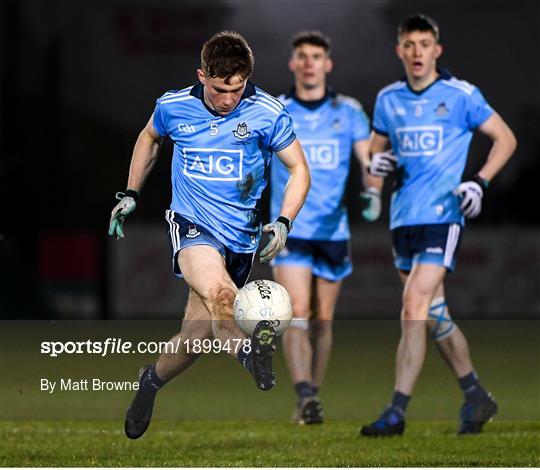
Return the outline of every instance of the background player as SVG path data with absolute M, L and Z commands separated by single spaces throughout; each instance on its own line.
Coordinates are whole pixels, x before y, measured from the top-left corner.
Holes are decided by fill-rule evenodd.
M 295 136 L 291 119 L 280 102 L 249 82 L 253 67 L 253 56 L 250 47 L 240 34 L 226 31 L 217 34 L 204 44 L 201 54 L 201 67 L 196 71 L 200 83 L 179 91 L 168 92 L 158 99 L 154 112 L 137 139 L 133 153 L 126 193 L 112 212 L 109 234 L 124 237 L 122 222 L 135 208 L 136 202 L 145 182 L 156 162 L 162 138 L 168 135 L 175 143 L 172 161 L 172 204 L 166 213 L 173 254 L 172 263 L 174 272 L 191 286 L 181 333 L 170 341 L 176 343 L 181 338 L 182 348 L 176 353 L 161 354 L 156 364 L 144 368 L 141 373 L 139 390 L 126 414 L 125 430 L 129 438 L 138 438 L 145 432 L 150 422 L 156 393 L 165 383 L 188 368 L 199 356 L 186 350 L 186 341 L 203 340 L 213 336 L 232 348 L 231 353 L 252 373 L 259 389 L 268 390 L 275 384 L 272 366 L 275 333 L 269 322 L 259 322 L 251 340 L 251 348 L 245 346 L 245 337 L 232 318 L 232 307 L 236 292 L 247 280 L 261 234 L 261 219 L 257 205 L 266 184 L 267 169 L 274 152 L 290 174 L 276 221 L 262 228 L 272 239 L 260 254 L 262 263 L 271 260 L 284 246 L 291 223 L 302 205 L 309 189 L 310 176 L 302 149 Z
M 280 98 L 293 119 L 296 132 L 306 154 L 312 178 L 312 188 L 300 213 L 295 221 L 294 237 L 288 238 L 286 247 L 273 262 L 274 278 L 287 289 L 292 299 L 294 319 L 284 336 L 284 351 L 298 398 L 297 406 L 293 420 L 307 424 L 323 422 L 323 411 L 317 393 L 324 377 L 332 346 L 332 322 L 336 302 L 343 279 L 352 272 L 349 248 L 350 236 L 344 194 L 350 166 L 351 150 L 361 162 L 364 175 L 364 187 L 368 188 L 362 195 L 368 205 L 363 212 L 365 218 L 372 221 L 378 218 L 380 213 L 380 188 L 383 180 L 367 175 L 369 140 L 369 122 L 358 101 L 343 95 L 338 95 L 326 85 L 326 76 L 333 69 L 330 54 L 330 40 L 319 31 L 301 31 L 292 38 L 292 55 L 288 64 L 296 82 L 289 94 Z M 271 210 L 273 217 L 280 214 L 280 199 L 287 182 L 287 169 L 274 158 L 271 182 L 272 193 Z
M 406 79 L 394 83 L 381 90 L 376 100 L 373 123 L 374 130 L 370 150 L 372 154 L 370 171 L 373 175 L 386 176 L 397 162 L 396 185 L 391 202 L 391 226 L 396 266 L 404 285 L 401 318 L 402 334 L 397 353 L 395 389 L 391 403 L 378 420 L 361 429 L 362 434 L 368 436 L 384 436 L 404 433 L 405 411 L 424 360 L 426 345 L 426 323 L 437 346 L 457 377 L 465 398 L 465 404 L 461 407 L 459 434 L 479 433 L 484 423 L 496 413 L 497 406 L 490 394 L 481 385 L 473 368 L 466 339 L 450 317 L 446 304 L 443 285 L 446 272 L 453 270 L 465 217 L 472 218 L 480 214 L 483 194 L 489 183 L 506 163 L 516 148 L 516 138 L 503 120 L 487 103 L 476 87 L 436 68 L 436 63 L 442 52 L 437 23 L 423 14 L 406 18 L 398 28 L 397 54 L 404 66 Z M 494 141 L 485 163 L 470 181 L 461 182 L 471 138 L 476 128 Z M 394 154 L 384 152 L 390 142 Z

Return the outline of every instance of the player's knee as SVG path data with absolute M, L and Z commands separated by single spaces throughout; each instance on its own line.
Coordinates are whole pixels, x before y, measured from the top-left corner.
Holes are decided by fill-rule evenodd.
M 428 315 L 428 310 L 427 306 L 428 302 L 422 297 L 409 293 L 404 295 L 403 299 L 402 316 L 402 320 L 426 320 Z
M 232 316 L 232 312 L 235 295 L 235 291 L 230 287 L 222 285 L 216 287 L 208 292 L 208 300 L 212 303 L 214 308 L 212 309 L 219 318 Z
M 444 297 L 434 298 L 430 306 L 427 325 L 429 333 L 432 339 L 436 341 L 441 341 L 447 338 L 456 331 L 456 326 L 449 313 Z
M 311 330 L 316 334 L 323 334 L 328 333 L 332 331 L 332 320 L 318 317 L 318 318 L 313 319 L 310 323 Z

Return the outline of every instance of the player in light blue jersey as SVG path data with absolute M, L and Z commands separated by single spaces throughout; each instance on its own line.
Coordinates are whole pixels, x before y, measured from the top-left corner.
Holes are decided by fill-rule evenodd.
M 137 199 L 156 161 L 162 138 L 168 136 L 174 144 L 171 169 L 172 201 L 166 216 L 172 249 L 172 267 L 175 274 L 184 278 L 191 287 L 181 332 L 170 340 L 171 345 L 179 345 L 178 350 L 162 352 L 156 364 L 141 369 L 138 391 L 126 414 L 125 429 L 127 436 L 133 439 L 140 437 L 149 426 L 157 391 L 170 380 L 187 369 L 203 352 L 195 346 L 211 338 L 219 341 L 222 350 L 236 357 L 253 376 L 258 388 L 269 391 L 276 379 L 272 370 L 272 358 L 275 347 L 275 331 L 269 321 L 258 322 L 251 339 L 246 338 L 232 319 L 233 302 L 237 291 L 247 281 L 262 232 L 269 232 L 270 241 L 260 254 L 261 262 L 269 262 L 284 246 L 291 226 L 308 193 L 310 181 L 309 170 L 301 147 L 296 138 L 291 118 L 280 102 L 248 81 L 253 68 L 253 55 L 245 39 L 238 33 L 226 31 L 215 35 L 203 46 L 197 84 L 179 91 L 168 92 L 158 99 L 154 112 L 135 144 L 126 191 L 112 212 L 109 234 L 123 239 L 123 221 L 135 209 Z M 258 203 L 266 183 L 270 161 L 275 153 L 290 173 L 276 222 L 262 226 Z
M 415 15 L 404 20 L 398 30 L 397 53 L 404 66 L 406 78 L 382 89 L 376 100 L 373 123 L 374 131 L 370 148 L 372 154 L 370 172 L 375 175 L 385 177 L 396 167 L 396 183 L 391 202 L 391 224 L 395 262 L 404 286 L 401 316 L 402 336 L 398 347 L 394 393 L 391 403 L 376 421 L 361 428 L 361 434 L 368 436 L 385 436 L 403 434 L 405 427 L 405 412 L 424 359 L 426 347 L 426 326 L 441 353 L 456 375 L 465 398 L 460 414 L 459 434 L 477 434 L 498 409 L 491 395 L 482 387 L 473 368 L 466 339 L 449 315 L 444 292 L 444 279 L 447 271 L 453 271 L 465 217 L 472 218 L 479 215 L 483 193 L 492 179 L 508 161 L 516 147 L 515 137 L 503 120 L 487 103 L 476 87 L 436 68 L 436 63 L 442 52 L 436 22 L 423 15 Z M 470 181 L 461 182 L 472 134 L 477 129 L 494 141 L 486 162 Z M 389 143 L 393 152 L 385 152 Z
M 317 393 L 323 381 L 332 346 L 332 322 L 336 303 L 342 281 L 352 270 L 349 248 L 349 228 L 344 196 L 353 151 L 361 162 L 364 173 L 364 187 L 368 188 L 362 195 L 368 204 L 364 211 L 364 217 L 369 220 L 376 220 L 380 213 L 380 188 L 383 179 L 367 175 L 369 140 L 369 122 L 359 103 L 352 98 L 337 94 L 327 87 L 326 76 L 331 71 L 330 40 L 319 31 L 301 31 L 293 37 L 289 68 L 294 73 L 295 83 L 289 94 L 280 98 L 293 119 L 296 133 L 304 149 L 312 178 L 311 190 L 295 222 L 294 231 L 288 239 L 285 249 L 272 261 L 275 279 L 287 289 L 292 299 L 294 317 L 290 327 L 283 336 L 284 351 L 298 398 L 293 420 L 302 424 L 322 423 L 323 409 Z M 276 157 L 272 163 L 271 184 L 271 210 L 273 218 L 280 214 L 280 199 L 286 186 L 288 177 L 286 167 Z

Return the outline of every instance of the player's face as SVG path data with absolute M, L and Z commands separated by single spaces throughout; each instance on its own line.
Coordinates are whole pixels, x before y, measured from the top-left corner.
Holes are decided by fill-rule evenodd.
M 427 78 L 436 73 L 436 62 L 442 52 L 442 46 L 438 44 L 434 35 L 428 31 L 415 31 L 402 34 L 399 38 L 399 42 L 396 48 L 397 55 L 402 61 L 408 77 L 416 80 L 420 80 Z
M 332 61 L 323 47 L 307 44 L 302 44 L 294 49 L 292 56 L 289 62 L 289 67 L 295 76 L 295 80 L 297 84 L 306 88 L 314 88 L 325 84 L 326 76 L 332 69 Z
M 230 78 L 226 84 L 224 78 L 214 77 L 207 77 L 202 69 L 198 69 L 197 72 L 199 80 L 204 86 L 204 98 L 207 105 L 212 109 L 221 115 L 226 115 L 233 111 L 240 101 L 246 86 L 247 78 L 236 75 Z

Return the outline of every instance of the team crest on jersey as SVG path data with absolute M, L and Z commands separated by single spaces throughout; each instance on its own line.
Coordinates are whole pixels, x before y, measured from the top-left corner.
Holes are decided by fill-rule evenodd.
M 244 122 L 238 124 L 237 129 L 232 131 L 234 136 L 239 139 L 246 139 L 251 135 L 251 131 L 248 130 L 247 124 Z
M 336 131 L 340 131 L 342 128 L 341 122 L 340 120 L 336 118 L 333 122 L 332 124 L 332 128 Z
M 449 110 L 444 102 L 441 103 L 440 102 L 435 110 L 435 114 L 439 117 L 447 117 L 449 113 Z
M 196 226 L 192 225 L 193 226 L 189 226 L 188 231 L 187 235 L 186 233 L 186 238 L 195 238 L 202 234 L 198 231 Z

